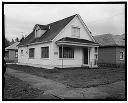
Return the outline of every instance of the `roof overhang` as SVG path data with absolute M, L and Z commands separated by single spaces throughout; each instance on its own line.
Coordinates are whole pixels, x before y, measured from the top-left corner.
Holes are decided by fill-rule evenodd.
M 62 41 L 58 41 L 56 42 L 57 46 L 67 45 L 68 46 L 73 46 L 86 47 L 99 47 L 99 44 L 85 43 L 76 42 Z
M 45 43 L 49 43 L 53 41 L 50 40 L 48 41 L 38 42 L 26 44 L 27 45 L 20 45 L 17 47 L 23 47 L 28 46 L 41 44 Z
M 110 47 L 121 47 L 125 48 L 125 45 L 103 45 L 105 46 L 102 45 L 98 47 L 103 48 L 107 47 L 105 48 Z

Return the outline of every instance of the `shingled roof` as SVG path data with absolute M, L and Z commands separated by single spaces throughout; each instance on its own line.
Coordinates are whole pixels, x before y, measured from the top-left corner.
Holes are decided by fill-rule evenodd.
M 5 48 L 5 50 L 18 50 L 18 49 L 17 45 L 21 42 L 15 42 L 15 43 Z
M 123 46 L 124 48 L 125 44 L 125 41 L 122 36 L 125 36 L 123 35 L 118 35 L 106 34 L 102 34 L 104 35 L 100 35 L 94 36 L 95 41 L 100 44 L 100 47 L 109 46 Z
M 35 38 L 35 35 L 34 30 L 17 46 L 20 46 L 25 45 L 38 42 L 48 41 L 52 40 L 56 37 L 57 33 L 58 35 L 60 31 L 74 18 L 77 14 L 66 18 L 52 23 L 45 25 L 35 24 L 38 25 L 41 29 L 44 28 L 42 29 L 46 28 L 46 25 L 48 29 L 47 30 L 40 38 Z

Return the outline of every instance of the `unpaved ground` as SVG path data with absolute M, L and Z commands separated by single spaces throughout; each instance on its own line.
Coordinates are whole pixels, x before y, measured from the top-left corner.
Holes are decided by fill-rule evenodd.
M 53 80 L 40 77 L 26 73 L 16 70 L 15 70 L 8 68 L 7 67 L 7 72 L 8 74 L 27 82 L 33 86 L 33 88 L 37 88 L 43 91 L 44 91 L 44 95 L 47 97 L 49 96 L 47 95 L 52 95 L 62 99 L 73 99 L 71 98 L 76 99 L 104 99 L 109 98 L 120 99 L 124 99 L 125 97 L 125 82 L 123 81 L 119 81 L 111 84 L 96 86 L 98 87 L 81 88 L 76 88 L 70 87 L 61 83 L 54 81 Z M 43 99 L 43 96 L 42 97 Z

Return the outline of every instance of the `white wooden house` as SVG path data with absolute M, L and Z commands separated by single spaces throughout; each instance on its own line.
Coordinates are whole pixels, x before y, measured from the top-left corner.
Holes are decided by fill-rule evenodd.
M 66 67 L 79 67 L 86 66 L 93 67 L 97 67 L 98 51 L 98 46 L 99 46 L 95 41 L 89 30 L 82 19 L 79 14 L 77 14 L 63 19 L 46 25 L 42 25 L 36 24 L 33 29 L 33 30 L 18 46 L 18 62 L 21 64 L 25 64 L 30 65 L 47 68 L 51 69 L 55 67 L 65 68 Z

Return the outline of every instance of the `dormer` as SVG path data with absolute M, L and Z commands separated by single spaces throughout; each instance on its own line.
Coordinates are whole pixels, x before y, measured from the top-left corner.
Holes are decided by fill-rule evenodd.
M 35 34 L 35 38 L 38 38 L 42 36 L 48 29 L 49 28 L 45 25 L 42 25 L 36 24 L 34 28 Z

